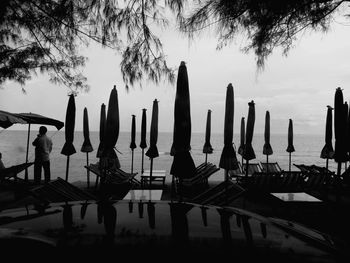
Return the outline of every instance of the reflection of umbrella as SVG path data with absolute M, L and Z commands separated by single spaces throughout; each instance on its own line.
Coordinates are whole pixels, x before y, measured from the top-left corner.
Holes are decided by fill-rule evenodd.
M 84 219 L 87 211 L 87 208 L 89 204 L 88 202 L 85 202 L 81 204 L 81 209 L 80 218 L 83 219 Z
M 204 226 L 208 226 L 207 215 L 207 211 L 208 207 L 203 206 L 199 207 L 201 208 L 201 212 L 203 224 Z
M 206 156 L 205 159 L 205 163 L 207 163 L 207 155 L 213 153 L 213 149 L 211 143 L 210 144 L 211 130 L 211 110 L 208 110 L 207 115 L 206 127 L 205 138 L 205 143 L 203 147 L 203 154 L 204 152 Z
M 104 135 L 106 124 L 106 109 L 105 104 L 103 104 L 101 105 L 100 118 L 100 123 L 99 136 L 100 142 L 98 148 L 97 154 L 96 157 L 100 158 L 104 147 Z
M 86 152 L 86 161 L 88 167 L 89 165 L 89 158 L 88 153 L 93 151 L 93 147 L 92 147 L 89 135 L 89 129 L 88 112 L 86 107 L 84 108 L 83 123 L 83 130 L 84 140 L 83 144 L 81 148 L 81 152 Z M 90 178 L 89 171 L 87 168 L 87 185 L 89 188 L 90 184 Z
M 144 172 L 144 149 L 147 148 L 146 137 L 146 109 L 142 109 L 142 113 L 141 130 L 141 135 L 140 148 L 142 149 L 142 153 L 141 174 L 145 173 Z
M 152 115 L 150 133 L 150 146 L 146 154 L 151 160 L 150 167 L 150 189 L 151 187 L 152 178 L 153 164 L 153 158 L 155 158 L 159 156 L 158 150 L 157 148 L 158 130 L 158 101 L 155 99 L 153 102 Z
M 189 240 L 189 229 L 188 225 L 187 214 L 193 207 L 194 206 L 188 203 L 175 203 L 171 202 L 170 204 L 169 202 L 170 207 L 171 223 L 172 233 L 172 237 L 174 240 L 176 245 L 183 247 L 186 247 Z
M 325 145 L 322 150 L 321 153 L 320 157 L 323 159 L 326 159 L 326 168 L 328 171 L 328 161 L 329 159 L 333 159 L 334 154 L 334 150 L 332 144 L 332 112 L 333 108 L 332 107 L 328 105 L 327 108 L 326 126 L 325 137 Z
M 58 120 L 43 116 L 38 114 L 32 113 L 11 113 L 3 111 L 0 110 L 0 127 L 4 128 L 5 129 L 11 126 L 16 123 L 21 124 L 28 124 L 27 144 L 26 157 L 26 163 L 28 163 L 29 144 L 30 132 L 31 124 L 41 124 L 46 125 L 55 126 L 57 130 L 60 130 L 64 125 L 64 123 Z M 25 169 L 25 180 L 28 180 L 28 171 L 29 170 Z
M 225 180 L 228 180 L 228 170 L 234 170 L 238 169 L 238 165 L 235 151 L 233 147 L 233 131 L 234 109 L 234 96 L 233 87 L 231 83 L 227 86 L 226 97 L 225 111 L 224 134 L 224 147 L 220 159 L 219 167 L 225 169 Z
M 266 111 L 265 120 L 265 129 L 264 133 L 265 143 L 263 147 L 263 154 L 267 155 L 266 156 L 266 160 L 267 164 L 268 164 L 268 156 L 273 154 L 273 152 L 272 148 L 270 144 L 270 116 L 269 111 Z M 268 165 L 267 166 L 266 165 L 268 173 Z
M 134 154 L 134 150 L 136 147 L 135 139 L 136 133 L 136 119 L 135 121 L 136 116 L 134 115 L 132 115 L 132 119 L 131 136 L 131 140 L 130 147 L 132 151 L 132 156 L 131 169 L 131 173 L 133 173 L 133 164 Z
M 156 228 L 155 227 L 155 204 L 156 203 L 149 201 L 147 205 L 147 209 L 149 222 L 149 227 L 152 229 Z
M 230 219 L 234 212 L 223 209 L 218 209 L 218 210 L 220 217 L 220 225 L 223 239 L 225 247 L 227 247 L 231 248 L 232 238 L 230 224 Z
M 176 93 L 174 109 L 174 118 L 173 141 L 171 149 L 171 155 L 174 157 L 170 172 L 173 176 L 179 178 L 180 184 L 180 188 L 179 192 L 181 193 L 182 183 L 182 178 L 190 178 L 194 176 L 196 172 L 196 168 L 194 162 L 190 153 L 191 148 L 190 144 L 191 140 L 191 124 L 190 101 L 189 84 L 188 79 L 187 68 L 184 62 L 182 60 L 178 71 Z M 182 196 L 180 193 L 180 197 Z
M 102 205 L 103 215 L 103 220 L 106 233 L 106 237 L 107 237 L 109 241 L 113 240 L 115 233 L 116 224 L 117 218 L 117 211 L 113 204 L 111 203 L 105 203 Z
M 334 108 L 334 120 L 335 142 L 335 147 L 334 160 L 338 163 L 337 172 L 337 177 L 338 181 L 339 181 L 341 173 L 341 163 L 347 161 L 346 147 L 345 143 L 346 139 L 346 133 L 345 135 L 346 127 L 345 116 L 343 100 L 343 94 L 341 88 L 337 87 L 335 95 Z
M 255 116 L 255 106 L 254 101 L 252 101 L 247 104 L 249 105 L 247 122 L 246 135 L 246 141 L 244 149 L 243 157 L 246 161 L 246 177 L 248 177 L 248 170 L 249 160 L 255 159 L 256 157 L 252 146 L 252 142 L 254 130 Z
M 253 246 L 253 237 L 249 221 L 249 216 L 244 216 L 242 217 L 242 221 L 244 232 L 246 237 L 247 245 L 251 246 L 252 244 Z
M 120 168 L 120 164 L 116 153 L 114 149 L 119 136 L 119 115 L 118 94 L 115 85 L 110 94 L 108 106 L 106 124 L 104 136 L 104 146 L 102 154 L 102 164 L 103 168 L 108 168 L 112 163 L 116 168 Z
M 77 152 L 76 151 L 73 144 L 74 137 L 75 117 L 76 110 L 75 103 L 74 95 L 72 93 L 69 98 L 68 104 L 67 107 L 65 123 L 65 143 L 60 153 L 67 156 L 66 173 L 66 181 L 68 181 L 69 163 L 69 156 Z
M 143 218 L 143 209 L 144 211 L 143 207 L 143 203 L 141 199 L 138 203 L 138 206 L 139 218 Z
M 66 231 L 70 231 L 72 229 L 73 225 L 73 220 L 72 205 L 70 204 L 66 204 L 64 205 L 63 206 L 63 222 L 64 230 Z
M 288 153 L 289 151 L 289 172 L 291 172 L 291 153 L 295 151 L 295 149 L 293 143 L 293 124 L 292 119 L 289 119 L 288 136 L 288 146 L 286 150 Z
M 242 166 L 243 164 L 243 155 L 245 144 L 245 119 L 243 116 L 241 119 L 240 136 L 240 145 L 238 149 L 238 155 L 239 153 L 242 157 Z

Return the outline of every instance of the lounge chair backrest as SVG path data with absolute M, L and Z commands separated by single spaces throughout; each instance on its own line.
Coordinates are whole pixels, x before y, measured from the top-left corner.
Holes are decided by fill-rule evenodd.
M 278 163 L 276 162 L 269 163 L 265 163 L 261 162 L 262 171 L 267 172 L 281 172 L 282 170 Z

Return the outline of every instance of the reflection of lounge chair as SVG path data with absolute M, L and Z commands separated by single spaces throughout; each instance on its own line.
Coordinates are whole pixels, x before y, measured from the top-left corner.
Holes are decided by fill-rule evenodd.
M 220 206 L 227 205 L 231 202 L 243 195 L 246 191 L 246 190 L 239 185 L 235 183 L 230 180 L 221 183 L 205 191 L 194 197 L 189 200 L 190 202 L 195 203 L 206 205 L 215 205 Z
M 281 172 L 282 170 L 278 163 L 276 162 L 269 163 L 265 163 L 261 162 L 262 171 L 265 172 Z
M 98 179 L 104 178 L 106 183 L 121 184 L 128 183 L 129 181 L 132 185 L 132 188 L 137 188 L 141 186 L 141 182 L 134 177 L 138 174 L 136 173 L 128 173 L 118 168 L 108 169 L 107 168 L 105 172 L 100 169 L 98 164 L 91 164 L 88 166 L 83 166 L 98 177 L 96 179 L 96 186 L 95 184 L 96 188 L 97 186 Z
M 175 184 L 176 192 L 180 193 L 179 192 L 180 187 L 181 189 L 181 195 L 188 195 L 192 196 L 198 192 L 198 191 L 202 191 L 208 187 L 208 178 L 215 173 L 220 170 L 220 168 L 213 164 L 208 162 L 209 163 L 203 163 L 200 165 L 196 167 L 196 173 L 194 177 L 189 178 L 185 178 L 181 180 L 179 178 L 175 178 Z

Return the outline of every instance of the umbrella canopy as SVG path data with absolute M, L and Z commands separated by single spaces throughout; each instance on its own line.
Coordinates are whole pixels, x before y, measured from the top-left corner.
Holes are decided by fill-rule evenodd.
M 196 168 L 194 162 L 190 153 L 191 148 L 190 144 L 191 138 L 191 125 L 190 102 L 189 84 L 188 79 L 187 68 L 183 60 L 180 64 L 178 72 L 175 102 L 174 109 L 174 122 L 173 143 L 171 149 L 171 155 L 174 156 L 172 165 L 170 173 L 176 177 L 181 178 L 189 178 L 195 176 Z
M 334 108 L 334 120 L 335 142 L 335 149 L 334 158 L 337 163 L 345 162 L 347 161 L 346 146 L 345 144 L 346 140 L 346 127 L 344 105 L 343 98 L 343 94 L 341 88 L 337 87 L 335 95 Z
M 332 112 L 333 108 L 332 107 L 328 105 L 327 108 L 326 126 L 325 137 L 325 145 L 322 150 L 321 153 L 320 157 L 323 159 L 332 159 L 334 155 L 334 150 L 332 144 Z
M 118 95 L 115 84 L 110 94 L 107 113 L 106 126 L 104 134 L 104 148 L 102 154 L 102 158 L 104 158 L 104 166 L 108 166 L 112 163 L 118 168 L 120 168 L 119 160 L 116 153 L 114 149 L 119 136 L 119 112 Z
M 152 115 L 150 133 L 150 146 L 147 152 L 146 151 L 146 156 L 150 157 L 151 158 L 155 158 L 159 156 L 159 153 L 157 148 L 158 130 L 158 102 L 156 98 L 153 102 Z
M 252 145 L 252 141 L 253 137 L 255 120 L 255 104 L 253 100 L 252 101 L 248 103 L 249 107 L 248 112 L 247 124 L 246 133 L 246 141 L 243 156 L 244 159 L 249 161 L 256 158 Z
M 89 135 L 89 129 L 88 112 L 86 107 L 84 108 L 83 119 L 83 130 L 84 140 L 83 144 L 81 148 L 81 152 L 87 152 L 85 153 L 91 152 L 93 151 L 93 147 L 92 147 Z
M 205 143 L 203 147 L 203 153 L 207 154 L 211 154 L 213 153 L 213 149 L 211 143 L 210 144 L 211 130 L 211 110 L 208 110 L 207 115 L 206 127 L 205 136 Z
M 237 159 L 235 151 L 233 147 L 233 130 L 234 108 L 234 93 L 232 84 L 230 83 L 227 88 L 226 93 L 225 115 L 224 128 L 224 147 L 220 159 L 219 167 L 228 170 L 235 170 L 239 168 Z
M 266 155 L 272 155 L 273 153 L 272 146 L 271 148 L 270 141 L 270 116 L 269 111 L 266 111 L 265 120 L 265 127 L 264 136 L 265 142 L 263 148 L 263 154 Z
M 293 124 L 292 119 L 289 119 L 288 134 L 288 146 L 286 150 L 287 152 L 291 153 L 295 151 L 295 149 L 293 143 Z
M 243 156 L 245 141 L 245 119 L 243 116 L 241 119 L 240 136 L 240 145 L 238 149 L 238 153 L 242 156 Z
M 99 158 L 101 157 L 104 146 L 104 136 L 106 124 L 106 109 L 105 104 L 103 104 L 101 105 L 100 116 L 100 123 L 99 136 L 100 142 L 98 148 L 97 154 L 96 157 Z
M 61 151 L 61 154 L 68 156 L 72 155 L 72 154 L 76 153 L 75 146 L 74 148 L 73 142 L 74 138 L 75 118 L 76 111 L 74 95 L 72 93 L 69 97 L 69 99 L 66 112 L 65 127 L 65 143 Z
M 146 137 L 146 109 L 142 109 L 142 113 L 141 128 L 141 135 L 140 148 L 143 149 L 147 148 Z
M 133 151 L 136 147 L 135 139 L 136 135 L 136 116 L 134 115 L 132 115 L 132 119 L 131 134 L 131 140 L 130 147 Z
M 12 126 L 12 125 L 17 123 L 20 124 L 38 124 L 54 126 L 59 130 L 64 126 L 64 123 L 58 120 L 43 116 L 38 114 L 32 113 L 11 113 L 4 111 L 0 111 L 0 127 L 1 127 L 5 129 Z
M 22 118 L 21 117 L 17 117 L 15 114 L 0 110 L 0 127 L 6 129 L 16 123 L 23 124 L 28 124 L 28 122 Z

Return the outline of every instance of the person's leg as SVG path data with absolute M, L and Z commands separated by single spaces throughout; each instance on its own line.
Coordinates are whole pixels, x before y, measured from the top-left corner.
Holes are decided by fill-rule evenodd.
M 42 166 L 42 162 L 38 161 L 35 161 L 34 164 L 34 183 L 36 184 L 40 184 L 41 182 L 41 174 Z
M 50 182 L 51 178 L 50 169 L 50 161 L 46 161 L 44 162 L 43 163 L 44 173 L 45 183 L 46 183 Z

